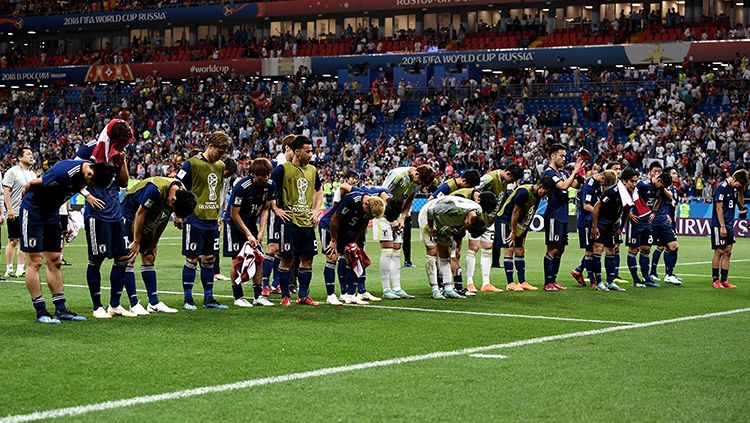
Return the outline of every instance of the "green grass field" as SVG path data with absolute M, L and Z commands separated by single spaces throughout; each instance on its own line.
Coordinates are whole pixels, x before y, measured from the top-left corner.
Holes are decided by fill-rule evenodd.
M 537 292 L 482 294 L 470 299 L 439 302 L 431 300 L 423 268 L 425 251 L 417 238 L 413 244 L 415 268 L 402 269 L 403 286 L 418 299 L 375 303 L 378 307 L 306 307 L 209 310 L 105 321 L 93 320 L 85 278 L 85 238 L 81 235 L 64 254 L 74 266 L 63 269 L 69 308 L 88 317 L 88 322 L 38 325 L 22 281 L 0 281 L 0 422 L 53 417 L 74 421 L 131 420 L 167 421 L 234 420 L 287 421 L 295 415 L 306 421 L 504 421 L 553 420 L 574 421 L 747 421 L 750 411 L 750 255 L 744 250 L 750 243 L 742 238 L 736 244 L 730 278 L 740 289 L 715 291 L 709 281 L 711 252 L 708 238 L 682 238 L 677 273 L 685 277 L 683 287 L 666 287 L 602 293 L 579 287 L 567 274 L 580 256 L 575 237 L 564 257 L 560 280 L 571 289 L 555 293 Z M 181 266 L 179 232 L 170 227 L 160 245 L 157 267 L 162 300 L 173 307 L 181 306 Z M 541 286 L 543 235 L 531 234 L 526 246 L 529 281 Z M 374 264 L 368 271 L 370 292 L 380 295 L 377 245 L 371 241 L 367 247 Z M 312 296 L 323 301 L 322 256 L 316 257 Z M 231 305 L 229 283 L 217 283 L 218 300 Z M 504 287 L 501 269 L 493 269 L 492 281 Z M 224 274 L 228 274 L 228 260 L 223 261 Z M 51 307 L 50 293 L 45 289 L 45 297 Z M 195 298 L 200 305 L 199 282 Z M 108 289 L 101 294 L 106 303 Z

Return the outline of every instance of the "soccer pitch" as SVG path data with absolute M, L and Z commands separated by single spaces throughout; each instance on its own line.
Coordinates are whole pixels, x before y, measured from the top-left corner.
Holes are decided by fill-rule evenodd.
M 415 230 L 412 254 L 416 268 L 402 268 L 403 285 L 417 300 L 381 301 L 369 306 L 265 308 L 182 311 L 180 232 L 170 226 L 160 244 L 157 266 L 161 301 L 181 310 L 177 314 L 103 320 L 91 318 L 91 304 L 85 280 L 86 246 L 84 235 L 65 248 L 65 258 L 74 265 L 63 269 L 69 307 L 89 320 L 48 326 L 34 323 L 34 312 L 22 281 L 0 281 L 0 422 L 53 418 L 72 421 L 137 420 L 163 421 L 236 420 L 288 421 L 294 414 L 307 421 L 499 421 L 503 420 L 618 421 L 745 421 L 750 413 L 750 256 L 743 250 L 750 242 L 741 238 L 735 246 L 730 278 L 739 288 L 716 290 L 710 284 L 711 249 L 707 238 L 682 238 L 676 273 L 684 278 L 684 286 L 638 289 L 626 284 L 627 292 L 599 292 L 579 287 L 568 274 L 581 256 L 574 233 L 561 267 L 560 282 L 571 288 L 564 292 L 505 292 L 449 301 L 431 301 L 424 271 L 424 249 Z M 527 274 L 530 283 L 542 287 L 543 234 L 531 233 L 527 242 Z M 368 242 L 367 251 L 374 263 L 368 270 L 368 289 L 380 295 L 377 243 Z M 311 296 L 325 301 L 322 273 L 324 257 L 316 256 Z M 218 282 L 213 289 L 219 302 L 232 305 L 230 283 Z M 505 287 L 502 269 L 493 269 L 492 280 L 497 287 Z M 103 266 L 103 285 L 108 286 L 109 264 Z M 201 304 L 200 283 L 196 283 L 196 303 Z M 229 261 L 222 258 L 223 273 L 228 275 Z M 109 301 L 108 288 L 102 291 L 103 302 Z M 136 267 L 139 291 L 144 288 Z M 44 286 L 45 297 L 51 307 L 50 294 Z M 620 274 L 629 280 L 626 268 Z

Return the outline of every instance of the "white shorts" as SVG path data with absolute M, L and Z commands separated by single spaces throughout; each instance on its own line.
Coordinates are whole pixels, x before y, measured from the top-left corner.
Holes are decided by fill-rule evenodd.
M 391 242 L 399 244 L 403 244 L 403 230 L 394 231 L 387 219 L 383 217 L 378 219 L 380 231 L 380 242 Z
M 470 235 L 469 236 L 469 240 L 471 241 L 475 241 L 479 240 L 483 243 L 490 243 L 490 244 L 494 242 L 495 232 L 495 226 L 493 221 L 493 224 L 489 225 L 486 230 L 479 238 L 475 238 Z
M 418 216 L 418 224 L 422 235 L 422 239 L 426 247 L 436 247 L 437 243 L 436 239 L 429 234 L 427 214 L 427 208 L 423 207 L 420 212 Z

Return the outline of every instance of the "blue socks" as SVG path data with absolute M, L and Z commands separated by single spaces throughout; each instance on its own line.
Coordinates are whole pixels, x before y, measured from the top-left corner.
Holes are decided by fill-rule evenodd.
M 629 270 L 633 279 L 634 284 L 642 282 L 638 274 L 638 265 L 636 255 L 635 253 L 631 253 L 629 252 L 627 256 L 627 262 Z
M 57 312 L 65 312 L 67 309 L 65 302 L 66 304 L 66 299 L 64 294 L 62 293 L 57 293 L 52 295 L 52 298 L 56 313 Z M 721 271 L 726 273 L 726 270 Z
M 266 254 L 264 260 L 262 264 L 262 287 L 270 287 L 270 280 L 271 274 L 274 268 L 275 262 L 275 257 L 271 255 Z
M 110 275 L 111 294 L 110 297 L 110 306 L 114 308 L 120 306 L 121 295 L 125 285 L 125 266 L 120 266 L 116 264 L 113 264 Z
M 339 257 L 337 265 L 337 272 L 338 280 L 340 288 L 340 291 L 342 295 L 347 293 L 347 282 L 346 278 L 347 266 L 346 261 L 343 257 Z
M 553 257 L 547 253 L 544 257 L 543 263 L 544 271 L 544 284 L 546 285 L 554 283 L 554 276 L 553 272 L 554 266 L 554 257 Z
M 614 254 L 614 258 L 615 262 L 614 275 L 616 278 L 619 278 L 619 271 L 620 263 L 621 263 L 619 251 Z
M 712 280 L 714 281 L 718 281 L 719 279 L 719 268 L 712 268 Z
M 193 303 L 193 299 L 192 292 L 196 276 L 196 264 L 186 261 L 183 267 L 182 276 L 182 280 L 184 296 L 184 303 Z
M 650 267 L 649 268 L 650 257 L 648 253 L 644 254 L 642 251 L 639 255 L 639 263 L 641 272 L 645 281 L 650 281 L 649 273 Z
M 97 264 L 89 263 L 87 268 L 86 275 L 86 279 L 93 305 L 93 309 L 95 310 L 102 307 L 101 298 L 101 280 L 100 267 L 101 263 Z
M 291 275 L 289 269 L 278 268 L 276 273 L 278 276 L 278 282 L 281 287 L 282 297 L 290 297 L 289 288 L 290 281 Z
M 40 295 L 40 296 L 32 298 L 32 303 L 35 309 L 37 318 L 45 314 L 47 314 L 46 304 L 43 298 L 44 297 Z
M 605 255 L 605 267 L 607 278 L 607 283 L 613 283 L 616 276 L 616 259 L 614 255 Z
M 346 269 L 347 293 L 349 295 L 355 295 L 356 293 L 357 282 L 357 278 L 352 268 L 348 265 L 346 265 Z
M 244 295 L 244 291 L 242 286 L 240 285 L 232 285 L 233 295 L 233 296 L 235 300 L 242 298 Z
M 213 300 L 213 292 L 214 274 L 213 263 L 201 263 L 200 276 L 201 281 L 204 291 L 204 302 L 211 300 Z
M 506 283 L 509 284 L 513 283 L 514 260 L 513 259 L 509 257 L 505 257 L 503 263 L 503 267 L 505 272 L 506 278 Z
M 324 266 L 324 277 L 326 292 L 328 296 L 335 294 L 335 277 L 336 279 L 335 270 L 335 263 L 326 262 Z
M 309 289 L 311 281 L 312 275 L 312 269 L 298 268 L 297 276 L 299 281 L 299 289 L 298 293 L 299 298 L 308 297 L 309 295 Z
M 722 283 L 728 281 L 728 277 L 729 269 L 723 269 L 723 267 L 720 271 L 721 273 L 720 280 Z M 57 305 L 56 308 L 57 310 Z
M 525 275 L 525 256 L 515 256 L 514 259 L 515 266 L 518 277 L 518 282 L 521 283 L 526 282 Z
M 147 292 L 149 304 L 154 305 L 158 304 L 159 300 L 157 290 L 157 279 L 156 275 L 155 266 L 153 265 L 145 266 L 147 265 L 142 265 L 140 269 L 142 278 L 144 282 Z M 134 274 L 132 269 L 132 267 L 130 271 L 134 279 Z
M 139 303 L 137 292 L 135 277 L 134 273 L 133 268 L 127 267 L 127 261 L 124 261 L 117 265 L 119 268 L 120 266 L 124 267 L 124 283 L 125 289 L 128 295 L 129 299 L 130 306 L 132 307 Z
M 657 271 L 658 263 L 664 250 L 662 248 L 658 248 L 652 253 L 650 274 L 653 275 L 657 275 Z M 666 265 L 666 261 L 667 261 L 666 257 L 666 253 L 665 256 L 665 267 Z
M 675 251 L 665 251 L 664 256 L 665 271 L 666 275 L 672 276 L 676 265 L 678 253 L 676 249 Z
M 601 269 L 601 254 L 594 253 L 591 257 L 590 263 L 590 267 L 595 278 L 597 284 L 602 282 Z

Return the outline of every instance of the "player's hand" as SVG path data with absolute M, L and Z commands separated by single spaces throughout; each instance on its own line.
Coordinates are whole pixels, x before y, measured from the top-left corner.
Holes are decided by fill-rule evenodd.
M 183 225 L 183 219 L 175 215 L 174 217 L 174 221 L 173 222 L 175 227 L 179 228 L 177 229 L 182 229 Z
M 284 222 L 288 222 L 291 220 L 291 216 L 284 210 L 279 208 L 277 208 L 274 212 L 278 218 L 282 220 Z
M 130 243 L 129 247 L 128 261 L 130 262 L 134 261 L 140 249 L 140 241 L 135 241 L 135 240 Z
M 651 213 L 649 217 L 649 223 L 652 223 L 653 219 L 654 219 L 655 215 L 654 213 Z
M 331 256 L 335 254 L 337 250 L 337 242 L 335 241 L 330 241 L 326 249 L 326 255 Z
M 257 239 L 250 233 L 248 233 L 246 237 L 252 248 L 255 248 L 258 243 Z
M 1 212 L 0 215 L 0 225 L 2 225 L 4 223 L 5 219 L 5 218 Z
M 511 233 L 505 241 L 506 241 L 507 245 L 511 246 L 508 248 L 514 248 L 515 244 L 515 233 Z
M 725 226 L 721 226 L 720 229 L 720 236 L 723 238 L 727 236 L 727 228 Z
M 577 173 L 585 164 L 584 160 L 582 158 L 578 157 L 575 164 L 573 173 Z
M 404 224 L 404 220 L 401 218 L 400 218 L 394 222 L 391 222 L 391 225 L 393 229 L 397 231 L 399 230 L 403 230 Z
M 591 236 L 593 240 L 595 240 L 599 238 L 599 231 L 598 226 L 592 226 L 591 231 Z
M 739 211 L 739 218 L 743 219 L 747 218 L 748 211 L 747 207 L 743 207 L 738 209 Z
M 25 184 L 22 190 L 22 196 L 26 194 L 30 189 L 30 183 L 26 183 L 28 184 Z
M 668 222 L 670 225 L 674 222 L 673 221 L 672 217 L 668 216 L 667 215 Z
M 320 219 L 320 213 L 316 212 L 312 212 L 312 221 L 314 226 L 317 227 L 319 223 Z
M 16 218 L 16 216 L 13 210 L 11 208 L 7 213 L 7 218 L 9 221 L 17 219 Z
M 88 195 L 90 196 L 85 197 L 87 203 L 95 210 L 101 210 L 105 207 L 105 203 L 103 201 L 92 195 Z
M 256 237 L 257 243 L 257 244 L 262 246 L 263 242 L 263 238 L 262 234 L 260 234 Z
M 223 222 L 220 218 L 218 221 L 218 231 L 221 232 L 223 226 Z
M 639 220 L 638 216 L 634 215 L 635 214 L 630 214 L 628 218 L 632 223 L 638 223 L 639 221 Z

